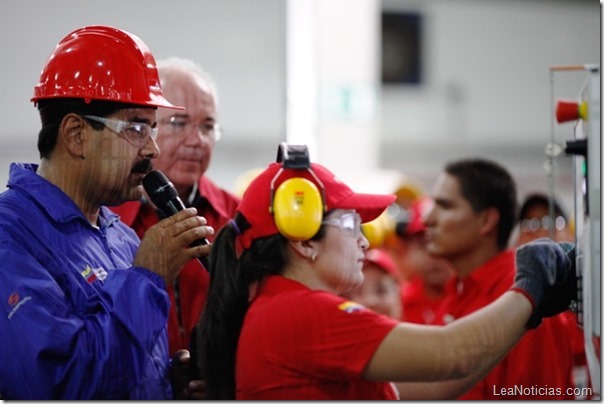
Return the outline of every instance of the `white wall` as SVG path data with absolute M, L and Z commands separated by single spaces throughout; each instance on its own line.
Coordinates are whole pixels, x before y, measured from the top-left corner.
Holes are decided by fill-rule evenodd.
M 528 135 L 549 133 L 550 91 L 549 67 L 556 65 L 600 63 L 600 19 L 599 4 L 595 1 L 524 1 L 436 0 L 416 3 L 416 7 L 404 6 L 410 2 L 384 1 L 384 8 L 391 10 L 415 9 L 425 16 L 425 83 L 417 88 L 406 86 L 390 86 L 383 91 L 383 124 L 385 138 L 396 139 L 404 135 L 406 140 L 437 143 L 442 140 L 483 141 L 487 139 L 496 142 L 503 140 L 530 143 L 535 139 Z M 577 81 L 561 82 L 559 87 L 575 98 L 577 94 Z
M 543 148 L 551 136 L 552 106 L 549 68 L 554 65 L 600 63 L 600 4 L 594 0 L 383 0 L 383 8 L 390 10 L 417 10 L 425 14 L 425 83 L 419 87 L 389 86 L 381 88 L 378 108 L 381 131 L 374 136 L 380 141 L 380 166 L 414 175 L 429 185 L 446 160 L 469 155 L 482 155 L 497 159 L 508 166 L 517 178 L 522 193 L 535 188 L 546 189 Z M 109 24 L 131 31 L 143 39 L 158 58 L 177 55 L 196 59 L 214 75 L 220 91 L 220 120 L 227 133 L 217 147 L 209 174 L 223 186 L 233 190 L 236 177 L 245 170 L 265 165 L 275 157 L 278 142 L 285 139 L 285 0 L 107 0 L 98 2 L 75 0 L 0 0 L 0 52 L 2 56 L 0 83 L 3 95 L 0 99 L 0 185 L 6 182 L 8 162 L 14 160 L 37 160 L 35 144 L 39 124 L 37 114 L 29 100 L 43 64 L 57 42 L 71 30 L 87 24 Z M 554 97 L 577 98 L 585 78 L 579 74 L 556 75 Z M 560 162 L 559 183 L 566 205 L 570 210 L 570 165 L 568 160 Z M 572 126 L 554 125 L 555 139 L 560 142 L 572 137 Z M 351 166 L 363 156 L 345 156 Z M 359 58 L 375 56 L 359 54 Z

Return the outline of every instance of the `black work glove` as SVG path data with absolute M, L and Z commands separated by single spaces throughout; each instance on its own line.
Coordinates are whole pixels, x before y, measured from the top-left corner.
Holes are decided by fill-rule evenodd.
M 538 309 L 538 314 L 542 317 L 552 317 L 566 310 L 570 307 L 572 301 L 578 301 L 578 286 L 576 268 L 576 253 L 575 246 L 570 243 L 558 243 L 559 246 L 563 248 L 568 257 L 571 262 L 571 268 L 568 274 L 566 281 L 553 287 L 544 297 Z
M 533 313 L 527 323 L 527 328 L 532 329 L 540 325 L 543 317 L 550 317 L 558 314 L 568 309 L 571 302 L 577 296 L 577 285 L 575 269 L 575 246 L 569 243 L 556 243 L 547 238 L 542 238 L 519 247 L 516 253 L 516 275 L 513 289 L 520 291 L 530 300 L 534 308 Z

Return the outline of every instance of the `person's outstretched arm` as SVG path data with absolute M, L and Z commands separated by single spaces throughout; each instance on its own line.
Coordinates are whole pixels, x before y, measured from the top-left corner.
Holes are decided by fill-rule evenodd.
M 450 382 L 411 384 L 400 392 L 403 399 L 451 399 L 459 396 L 487 374 L 521 338 L 527 330 L 540 323 L 540 316 L 553 316 L 569 307 L 559 303 L 554 297 L 570 287 L 576 287 L 571 273 L 575 271 L 572 246 L 539 239 L 518 249 L 516 260 L 517 267 L 514 287 L 494 302 L 472 314 L 446 326 L 423 326 L 402 323 L 393 329 L 379 346 L 364 372 L 365 379 L 410 382 L 421 381 L 425 382 L 458 379 Z

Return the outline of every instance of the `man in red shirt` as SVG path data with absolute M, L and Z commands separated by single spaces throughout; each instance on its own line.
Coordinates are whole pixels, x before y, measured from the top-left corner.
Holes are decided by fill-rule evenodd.
M 401 283 L 401 297 L 403 309 L 403 321 L 421 324 L 432 324 L 436 313 L 441 304 L 444 297 L 444 286 L 453 273 L 450 263 L 445 259 L 429 254 L 426 249 L 425 242 L 425 225 L 424 220 L 434 204 L 430 197 L 422 197 L 411 204 L 403 216 L 405 219 L 398 222 L 395 229 L 395 235 L 388 238 L 389 251 L 397 263 L 402 274 L 405 274 L 405 278 Z
M 217 94 L 212 78 L 192 61 L 178 58 L 157 61 L 164 97 L 185 107 L 184 111 L 157 110 L 159 133 L 157 142 L 161 152 L 159 158 L 154 161 L 155 168 L 163 172 L 174 185 L 185 205 L 195 207 L 199 213 L 216 232 L 232 217 L 239 202 L 239 198 L 219 187 L 204 175 L 210 163 L 214 147 L 220 136 L 220 128 L 217 122 Z M 170 355 L 181 349 L 188 349 L 193 328 L 199 320 L 206 298 L 209 281 L 208 273 L 196 259 L 186 264 L 179 276 L 167 289 L 171 302 L 168 324 L 169 348 Z M 148 228 L 159 221 L 161 213 L 146 199 L 112 208 L 141 238 Z M 207 240 L 212 241 L 212 235 Z
M 416 240 L 418 254 L 424 254 L 424 257 L 420 257 L 423 263 L 422 267 L 418 268 L 418 274 L 403 284 L 401 294 L 401 298 L 403 306 L 403 320 L 407 322 L 422 324 L 432 324 L 445 296 L 444 291 L 446 282 L 452 275 L 452 271 L 449 263 L 445 260 L 434 256 L 430 256 L 424 251 L 423 240 Z M 421 234 L 413 236 L 415 238 L 422 238 Z
M 515 182 L 507 170 L 494 162 L 482 159 L 450 162 L 438 178 L 433 189 L 434 207 L 426 218 L 428 251 L 437 256 L 446 258 L 453 264 L 455 275 L 446 286 L 446 296 L 435 320 L 435 324 L 445 325 L 480 309 L 495 300 L 512 286 L 515 268 L 515 251 L 507 249 L 510 236 L 515 223 L 517 203 Z M 495 367 L 493 371 L 459 399 L 573 399 L 567 390 L 571 386 L 572 358 L 569 331 L 563 320 L 559 316 L 544 320 L 537 329 L 530 333 Z

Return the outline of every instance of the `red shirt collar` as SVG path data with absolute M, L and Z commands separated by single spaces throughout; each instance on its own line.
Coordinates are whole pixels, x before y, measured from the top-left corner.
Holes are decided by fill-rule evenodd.
M 210 206 L 222 217 L 230 217 L 232 216 L 230 211 L 226 210 L 226 208 L 223 204 L 215 202 L 222 200 L 222 195 L 223 191 L 207 177 L 202 176 L 199 183 L 200 194 L 205 198 Z
M 510 268 L 515 268 L 515 250 L 505 250 L 473 271 L 465 278 L 461 280 L 458 276 L 454 276 L 449 281 L 447 288 L 449 292 L 455 291 L 458 295 L 464 290 L 470 290 L 479 286 L 481 289 L 490 290 L 499 284 L 502 276 L 506 276 Z

